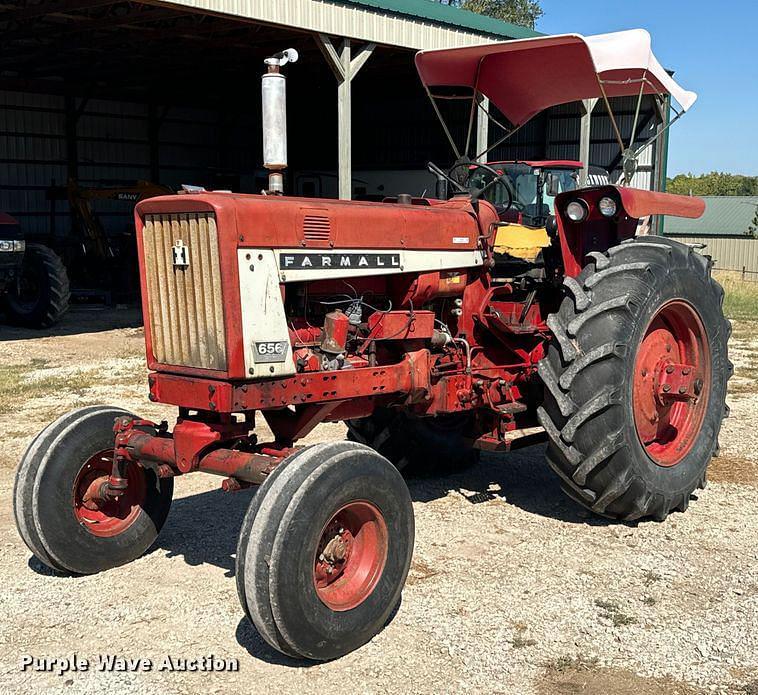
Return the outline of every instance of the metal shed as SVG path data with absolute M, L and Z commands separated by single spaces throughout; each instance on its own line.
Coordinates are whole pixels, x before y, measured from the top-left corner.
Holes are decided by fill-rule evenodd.
M 734 270 L 753 277 L 748 279 L 758 280 L 758 230 L 754 220 L 758 212 L 758 196 L 702 196 L 706 203 L 705 212 L 701 218 L 695 220 L 669 217 L 665 219 L 664 234 L 684 243 L 705 244 L 704 252 L 714 259 L 715 267 L 721 270 Z
M 413 55 L 417 49 L 471 44 L 534 36 L 537 32 L 427 0 L 190 0 L 179 2 L 92 0 L 8 1 L 0 13 L 3 44 L 0 50 L 0 208 L 16 216 L 30 235 L 51 229 L 65 233 L 69 213 L 65 202 L 52 205 L 48 190 L 73 178 L 86 185 L 151 180 L 172 186 L 187 183 L 251 192 L 261 188 L 259 75 L 264 57 L 291 45 L 301 51 L 302 60 L 289 71 L 290 190 L 306 194 L 351 196 L 374 186 L 389 193 L 388 186 L 426 185 L 408 172 L 422 172 L 427 161 L 449 162 L 449 151 L 413 68 Z M 618 171 L 620 163 L 609 120 L 597 106 L 591 121 L 585 104 L 570 104 L 549 110 L 520 131 L 514 141 L 492 153 L 494 159 L 583 158 L 587 163 Z M 659 189 L 665 172 L 665 137 L 644 155 L 634 185 Z M 632 134 L 633 106 L 616 105 L 625 135 L 641 143 L 660 123 L 653 102 L 645 100 L 636 133 Z M 130 204 L 107 200 L 101 213 L 109 228 L 129 225 Z

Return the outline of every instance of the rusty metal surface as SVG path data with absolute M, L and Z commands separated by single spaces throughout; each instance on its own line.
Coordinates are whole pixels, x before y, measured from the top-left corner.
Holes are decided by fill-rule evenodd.
M 198 212 L 173 214 L 146 214 L 143 236 L 150 325 L 153 338 L 153 349 L 157 360 L 162 363 L 209 369 L 225 370 L 227 363 L 218 239 L 215 216 L 211 213 Z M 178 267 L 173 264 L 172 248 L 179 240 L 187 247 L 189 256 L 187 267 Z

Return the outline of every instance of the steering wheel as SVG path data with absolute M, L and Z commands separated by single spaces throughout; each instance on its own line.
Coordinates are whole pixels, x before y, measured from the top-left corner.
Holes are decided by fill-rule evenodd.
M 472 199 L 476 199 L 480 198 L 489 190 L 496 185 L 501 185 L 506 191 L 508 198 L 507 204 L 503 205 L 503 211 L 508 210 L 513 204 L 515 197 L 512 184 L 506 173 L 500 173 L 491 166 L 487 164 L 465 160 L 457 161 L 447 172 L 450 179 L 456 180 L 452 173 L 462 167 L 467 167 L 470 176 L 471 169 L 475 170 L 482 169 L 492 174 L 494 178 L 483 187 L 470 192 Z

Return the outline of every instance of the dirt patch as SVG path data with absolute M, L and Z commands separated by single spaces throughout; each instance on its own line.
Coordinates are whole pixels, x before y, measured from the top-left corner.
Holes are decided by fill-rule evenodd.
M 641 676 L 626 669 L 603 667 L 598 666 L 596 661 L 577 658 L 564 658 L 547 666 L 544 677 L 538 688 L 539 695 L 663 695 L 703 695 L 706 691 L 669 678 L 654 678 Z
M 758 460 L 752 460 L 733 455 L 725 454 L 713 459 L 710 464 L 708 470 L 708 476 L 710 480 L 715 482 L 730 483 L 758 487 Z
M 0 395 L 13 403 L 0 417 L 0 694 L 48 690 L 74 695 L 115 690 L 124 695 L 298 692 L 424 693 L 487 692 L 527 695 L 701 693 L 758 695 L 754 686 L 758 673 L 758 554 L 758 498 L 750 472 L 758 450 L 758 385 L 731 396 L 732 414 L 721 433 L 722 457 L 713 462 L 711 482 L 683 514 L 672 514 L 666 522 L 619 525 L 592 516 L 565 496 L 544 459 L 544 447 L 533 447 L 504 456 L 486 454 L 481 463 L 456 474 L 408 480 L 417 523 L 414 559 L 399 609 L 385 629 L 363 648 L 334 662 L 314 665 L 288 659 L 268 648 L 241 612 L 234 581 L 237 534 L 254 490 L 223 494 L 217 478 L 199 475 L 178 478 L 170 516 L 152 551 L 133 563 L 92 577 L 64 578 L 53 575 L 33 559 L 16 532 L 12 517 L 13 468 L 33 435 L 62 412 L 85 404 L 110 403 L 155 421 L 176 419 L 175 409 L 148 401 L 142 329 L 124 324 L 127 315 L 116 311 L 104 325 L 76 311 L 52 334 L 0 330 L 0 377 Z M 61 676 L 19 670 L 21 655 L 63 657 L 73 652 L 95 663 L 101 654 L 151 659 L 157 664 L 168 654 L 185 659 L 207 654 L 240 660 L 238 673 L 110 673 L 94 670 Z M 738 323 L 732 344 L 740 375 L 748 381 L 758 351 L 757 324 Z M 306 443 L 344 439 L 343 424 L 316 427 Z M 257 434 L 266 441 L 271 434 L 261 425 Z M 565 655 L 586 654 L 579 663 Z

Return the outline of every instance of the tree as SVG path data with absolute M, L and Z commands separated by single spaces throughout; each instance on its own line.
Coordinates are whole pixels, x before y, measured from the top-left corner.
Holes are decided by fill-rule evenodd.
M 747 236 L 758 237 L 758 205 L 756 205 L 755 213 L 746 233 Z
M 738 195 L 743 196 L 758 195 L 758 177 L 738 175 L 715 171 L 710 173 L 696 176 L 690 173 L 677 175 L 672 179 L 667 179 L 667 190 L 672 193 L 687 195 L 707 195 L 730 196 Z
M 534 29 L 536 20 L 544 14 L 538 0 L 438 0 L 443 3 L 454 6 L 515 24 L 528 27 Z

